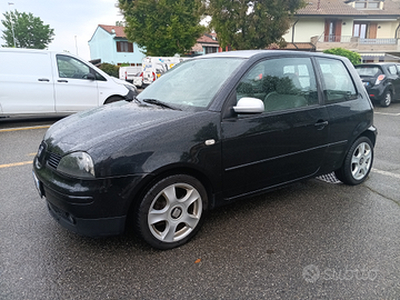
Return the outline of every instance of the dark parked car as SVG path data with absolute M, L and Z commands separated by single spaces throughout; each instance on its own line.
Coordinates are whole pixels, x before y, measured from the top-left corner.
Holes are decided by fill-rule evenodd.
M 351 63 L 345 58 L 321 54 L 280 51 L 236 51 L 202 56 L 184 62 L 167 72 L 130 102 L 120 102 L 73 115 L 56 123 L 48 130 L 34 160 L 34 177 L 41 196 L 45 197 L 51 215 L 65 227 L 82 235 L 101 236 L 120 234 L 131 224 L 142 238 L 155 248 L 168 249 L 183 244 L 196 234 L 204 219 L 205 211 L 241 198 L 263 192 L 286 184 L 335 171 L 338 178 L 346 184 L 355 185 L 364 181 L 371 170 L 377 131 L 373 125 L 373 108 L 368 96 Z
M 361 79 L 364 84 L 371 99 L 373 101 L 379 102 L 381 106 L 388 107 L 394 99 L 400 99 L 400 65 L 393 63 L 367 63 L 361 64 L 355 67 Z

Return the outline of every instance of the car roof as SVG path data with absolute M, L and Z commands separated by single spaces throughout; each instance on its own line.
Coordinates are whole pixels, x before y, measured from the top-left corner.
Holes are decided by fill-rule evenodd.
M 364 66 L 378 66 L 393 65 L 393 64 L 397 65 L 400 63 L 392 62 L 377 62 L 375 63 L 362 63 L 355 66 L 355 67 Z
M 217 52 L 195 57 L 195 59 L 204 59 L 218 57 L 241 58 L 247 59 L 259 57 L 271 57 L 278 56 L 283 57 L 288 56 L 292 57 L 294 56 L 301 57 L 299 56 L 306 57 L 333 57 L 341 59 L 344 59 L 344 57 L 327 54 L 322 53 L 310 52 L 297 51 L 281 50 L 237 50 L 239 51 Z

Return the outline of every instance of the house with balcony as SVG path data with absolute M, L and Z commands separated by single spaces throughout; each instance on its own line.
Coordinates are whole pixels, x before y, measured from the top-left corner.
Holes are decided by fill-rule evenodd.
M 315 46 L 316 51 L 322 51 L 327 49 L 340 47 L 357 52 L 361 55 L 363 62 L 386 61 L 400 61 L 400 0 L 308 0 L 306 7 L 299 10 L 295 14 L 291 28 L 284 37 L 288 44 L 305 43 L 310 43 Z

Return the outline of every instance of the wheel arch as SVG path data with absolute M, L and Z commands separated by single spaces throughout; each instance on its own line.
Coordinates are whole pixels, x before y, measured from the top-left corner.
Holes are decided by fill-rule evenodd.
M 111 95 L 104 100 L 103 105 L 118 101 L 125 100 L 126 98 L 120 95 L 116 94 L 112 95 Z
M 372 124 L 371 126 L 363 131 L 358 133 L 357 135 L 353 135 L 352 139 L 348 143 L 348 144 L 344 150 L 343 153 L 338 161 L 339 161 L 339 163 L 334 170 L 335 171 L 341 167 L 343 165 L 346 155 L 352 146 L 354 142 L 363 136 L 367 137 L 372 143 L 373 147 L 375 147 L 376 143 L 377 134 L 377 130 Z
M 371 126 L 371 127 L 366 130 L 358 136 L 355 140 L 362 136 L 369 138 L 375 148 L 376 143 L 377 133 L 377 132 L 376 128 Z
M 204 187 L 207 193 L 207 201 L 205 204 L 205 211 L 213 207 L 213 198 L 215 188 L 204 172 L 192 167 L 188 166 L 176 166 L 172 166 L 164 167 L 160 169 L 150 173 L 141 180 L 136 189 L 132 193 L 130 197 L 131 200 L 128 211 L 128 221 L 138 207 L 140 203 L 140 199 L 142 199 L 153 184 L 162 179 L 174 175 L 183 174 L 191 176 L 197 179 Z

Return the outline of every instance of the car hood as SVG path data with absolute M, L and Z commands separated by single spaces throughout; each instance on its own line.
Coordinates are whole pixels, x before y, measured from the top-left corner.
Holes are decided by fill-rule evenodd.
M 129 102 L 121 101 L 115 103 L 109 104 L 90 110 L 77 113 L 59 121 L 50 127 L 46 134 L 44 139 L 51 149 L 51 151 L 62 155 L 68 152 L 81 151 L 89 151 L 100 144 L 110 143 L 125 140 L 120 138 L 129 135 L 129 139 L 140 139 L 144 130 L 164 125 L 169 122 L 173 122 L 194 113 L 190 112 L 161 108 L 157 106 L 149 105 L 143 105 L 136 102 Z M 133 136 L 133 132 L 138 133 Z

